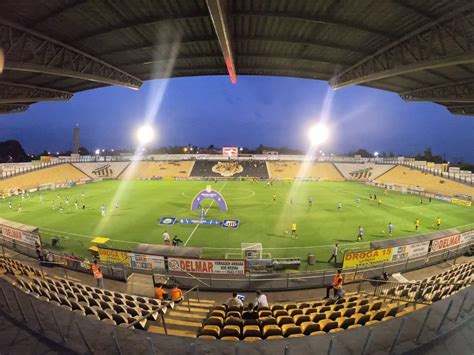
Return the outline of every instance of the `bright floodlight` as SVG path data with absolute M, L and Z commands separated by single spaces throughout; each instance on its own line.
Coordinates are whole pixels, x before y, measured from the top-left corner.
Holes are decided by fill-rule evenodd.
M 137 139 L 140 144 L 144 144 L 145 145 L 149 143 L 153 140 L 154 136 L 154 131 L 152 127 L 150 126 L 145 125 L 140 127 L 137 131 Z
M 375 153 L 374 151 L 374 156 L 377 157 L 378 157 L 379 153 L 376 151 Z
M 309 137 L 312 144 L 313 145 L 319 145 L 323 143 L 328 139 L 329 133 L 328 127 L 321 123 L 318 123 L 309 130 Z

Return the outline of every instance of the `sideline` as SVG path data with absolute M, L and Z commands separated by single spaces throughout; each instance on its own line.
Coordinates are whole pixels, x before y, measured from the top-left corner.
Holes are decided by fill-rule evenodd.
M 188 243 L 194 234 L 195 232 L 201 224 L 197 224 L 196 226 L 190 234 L 189 236 L 183 245 L 185 247 L 186 247 Z M 207 216 L 207 213 L 212 206 L 214 202 L 214 200 L 212 200 L 210 205 L 209 206 L 206 210 L 205 212 Z M 225 182 L 222 187 L 218 192 L 220 193 L 224 188 L 226 185 L 228 181 L 225 181 Z

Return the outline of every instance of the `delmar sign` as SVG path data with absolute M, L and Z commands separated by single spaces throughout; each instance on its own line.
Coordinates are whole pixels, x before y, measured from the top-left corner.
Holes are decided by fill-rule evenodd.
M 168 270 L 173 271 L 195 273 L 218 274 L 245 274 L 245 260 L 231 260 L 233 259 L 225 260 L 197 259 L 178 258 L 168 257 Z
M 343 268 L 350 268 L 355 267 L 368 266 L 385 262 L 391 261 L 392 252 L 392 248 L 386 248 L 384 249 L 368 250 L 364 251 L 350 252 L 346 252 L 344 256 L 343 264 Z

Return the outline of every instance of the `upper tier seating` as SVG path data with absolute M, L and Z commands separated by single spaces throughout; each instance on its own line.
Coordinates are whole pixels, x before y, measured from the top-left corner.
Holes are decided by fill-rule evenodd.
M 137 161 L 131 163 L 122 173 L 119 177 L 121 179 L 146 179 L 161 178 L 188 177 L 194 163 L 193 161 Z
M 271 178 L 311 178 L 323 180 L 341 181 L 345 179 L 338 171 L 332 163 L 314 163 L 292 162 L 293 161 L 283 162 L 269 161 L 268 164 Z
M 266 162 L 257 160 L 241 161 L 232 160 L 228 161 L 224 160 L 220 161 L 211 161 L 197 160 L 191 172 L 191 177 L 253 177 L 265 179 L 269 178 Z
M 54 183 L 55 184 L 60 184 L 89 178 L 88 176 L 76 168 L 69 164 L 61 164 L 37 170 L 5 179 L 0 181 L 0 189 L 2 191 L 13 188 L 20 189 L 25 189 L 34 188 L 44 184 Z
M 382 183 L 392 183 L 408 187 L 412 186 L 421 187 L 427 192 L 443 194 L 446 195 L 451 196 L 455 194 L 460 194 L 474 196 L 474 187 L 469 186 L 427 173 L 426 173 L 403 166 L 397 166 L 375 180 Z

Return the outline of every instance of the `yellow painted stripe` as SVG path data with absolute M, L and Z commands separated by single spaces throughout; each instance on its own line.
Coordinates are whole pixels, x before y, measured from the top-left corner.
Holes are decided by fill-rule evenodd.
M 209 309 L 205 309 L 201 308 L 191 307 L 191 312 L 208 313 L 209 311 Z M 185 311 L 189 311 L 188 307 L 186 306 L 176 306 L 175 309 L 178 310 Z
M 206 318 L 206 316 L 201 314 L 197 314 L 190 312 L 178 312 L 174 310 L 170 312 L 170 316 L 174 317 L 189 318 L 200 319 L 202 320 Z
M 192 327 L 200 327 L 201 325 L 201 323 L 188 321 L 180 320 L 169 317 L 165 319 L 165 321 L 167 325 L 170 324 L 183 326 Z
M 192 337 L 196 337 L 196 332 L 192 331 L 173 329 L 168 329 L 168 334 L 170 335 L 179 336 Z M 148 331 L 154 333 L 165 334 L 164 328 L 152 325 L 148 328 Z
M 216 302 L 213 300 L 207 300 L 199 299 L 201 300 L 191 298 L 189 299 L 191 302 L 204 303 L 214 304 Z

